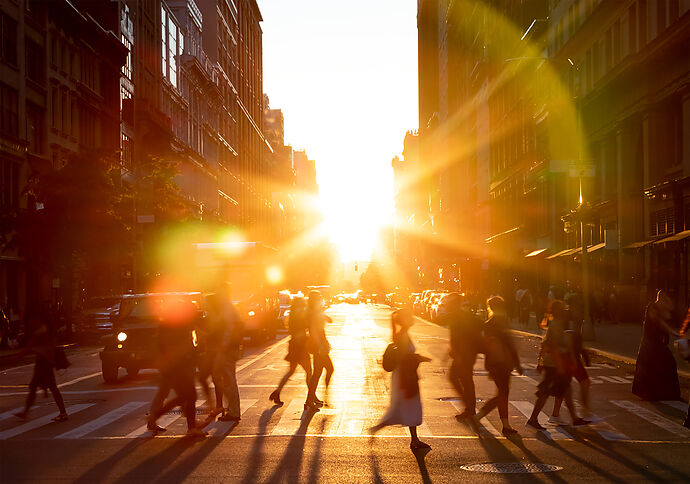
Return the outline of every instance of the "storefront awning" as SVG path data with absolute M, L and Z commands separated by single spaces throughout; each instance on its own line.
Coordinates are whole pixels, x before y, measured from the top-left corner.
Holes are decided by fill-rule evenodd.
M 684 238 L 690 237 L 690 230 L 687 230 L 680 232 L 668 237 L 655 241 L 654 242 L 655 245 L 658 244 L 676 241 L 686 239 Z
M 524 256 L 527 258 L 534 257 L 539 255 L 543 253 L 547 250 L 549 249 L 546 248 L 542 249 L 538 249 L 531 252 Z

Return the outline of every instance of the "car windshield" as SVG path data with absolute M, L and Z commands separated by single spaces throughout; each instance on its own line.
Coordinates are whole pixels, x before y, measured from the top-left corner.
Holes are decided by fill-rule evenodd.
M 198 299 L 190 295 L 165 295 L 163 296 L 149 296 L 134 298 L 127 298 L 122 301 L 121 306 L 119 320 L 132 320 L 180 323 L 190 322 L 200 313 L 200 307 Z

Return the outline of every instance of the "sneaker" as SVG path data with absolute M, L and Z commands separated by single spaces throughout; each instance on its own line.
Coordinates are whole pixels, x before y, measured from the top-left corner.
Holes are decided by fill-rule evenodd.
M 591 422 L 587 420 L 580 418 L 578 418 L 573 420 L 572 425 L 574 427 L 580 427 L 585 426 L 591 424 Z
M 547 429 L 541 425 L 538 421 L 534 420 L 528 420 L 526 424 L 526 427 L 533 430 L 538 431 L 542 431 Z
M 471 418 L 477 413 L 466 410 L 461 413 L 455 415 L 456 420 L 460 421 Z
M 147 430 L 153 432 L 165 432 L 167 429 L 158 425 L 155 423 L 148 423 L 147 426 Z
M 27 420 L 28 418 L 28 413 L 23 411 L 19 412 L 12 414 L 16 417 L 22 420 Z
M 602 422 L 607 419 L 606 418 L 593 414 L 590 414 L 583 416 L 584 420 L 588 421 L 590 424 L 594 424 Z
M 61 422 L 66 421 L 68 420 L 68 416 L 66 413 L 62 413 L 57 416 L 51 419 L 54 422 Z
M 559 415 L 558 416 L 552 415 L 548 420 L 548 422 L 557 426 L 567 425 L 568 421 L 564 418 Z

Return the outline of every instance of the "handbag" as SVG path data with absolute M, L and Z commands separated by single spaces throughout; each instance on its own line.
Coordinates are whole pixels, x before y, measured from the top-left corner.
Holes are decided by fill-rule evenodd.
M 57 370 L 67 369 L 71 364 L 67 357 L 63 346 L 56 346 L 54 354 L 55 368 Z
M 392 372 L 398 366 L 399 362 L 399 351 L 398 346 L 394 343 L 390 343 L 386 348 L 383 355 L 382 362 L 383 369 L 388 372 Z

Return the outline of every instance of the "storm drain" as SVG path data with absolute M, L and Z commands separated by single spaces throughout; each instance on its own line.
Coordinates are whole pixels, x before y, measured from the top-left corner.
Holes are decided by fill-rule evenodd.
M 562 470 L 562 467 L 554 465 L 538 463 L 528 463 L 512 462 L 510 463 L 486 463 L 466 465 L 461 466 L 462 469 L 473 472 L 495 473 L 504 474 L 520 474 L 553 472 Z

